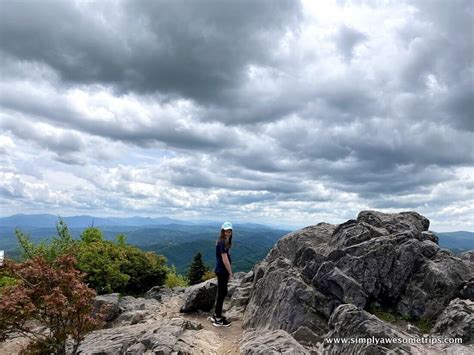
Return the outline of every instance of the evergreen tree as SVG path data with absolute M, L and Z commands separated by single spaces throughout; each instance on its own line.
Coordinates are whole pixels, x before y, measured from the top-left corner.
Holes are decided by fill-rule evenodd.
M 202 282 L 202 279 L 207 269 L 203 262 L 201 253 L 199 251 L 195 256 L 193 262 L 190 267 L 188 274 L 189 284 L 192 285 Z

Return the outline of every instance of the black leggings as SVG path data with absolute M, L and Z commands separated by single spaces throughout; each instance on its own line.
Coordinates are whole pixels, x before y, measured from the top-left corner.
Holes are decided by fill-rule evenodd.
M 228 292 L 228 282 L 229 278 L 228 274 L 217 274 L 218 283 L 218 287 L 217 298 L 215 309 L 215 314 L 218 318 L 222 317 L 222 311 L 224 300 Z

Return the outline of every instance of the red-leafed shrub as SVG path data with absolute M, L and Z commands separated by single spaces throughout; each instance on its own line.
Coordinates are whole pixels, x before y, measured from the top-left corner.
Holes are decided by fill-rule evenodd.
M 66 349 L 66 341 L 71 338 L 73 345 L 72 351 L 74 354 L 86 334 L 102 325 L 101 314 L 92 316 L 92 300 L 96 296 L 96 292 L 88 287 L 83 281 L 84 274 L 75 268 L 76 261 L 74 257 L 67 255 L 61 255 L 50 264 L 40 255 L 18 264 L 6 259 L 3 271 L 20 281 L 16 284 L 5 288 L 0 296 L 0 342 L 10 336 L 25 336 L 33 340 L 26 350 L 30 353 L 64 354 Z

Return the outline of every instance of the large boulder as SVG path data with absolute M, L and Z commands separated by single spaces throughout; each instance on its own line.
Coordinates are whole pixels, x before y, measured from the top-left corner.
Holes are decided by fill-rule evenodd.
M 469 300 L 455 299 L 449 303 L 448 307 L 441 314 L 432 330 L 432 334 L 445 336 L 451 338 L 462 338 L 463 344 L 470 344 L 474 343 L 474 302 Z
M 93 307 L 93 314 L 102 313 L 103 317 L 102 318 L 107 322 L 111 321 L 118 317 L 120 313 L 119 302 L 119 298 L 120 298 L 118 293 L 112 293 L 114 294 L 109 294 L 97 296 L 93 299 L 92 303 Z
M 145 295 L 146 300 L 147 299 L 154 299 L 158 301 L 161 301 L 172 296 L 174 291 L 170 288 L 165 286 L 154 286 L 154 287 L 147 291 Z
M 95 331 L 87 335 L 78 350 L 77 354 L 93 354 L 110 355 L 133 354 L 142 354 L 146 353 L 167 355 L 176 354 L 191 354 L 202 353 L 206 354 L 217 350 L 217 345 L 212 343 L 212 333 L 202 330 L 201 324 L 180 318 L 176 318 L 169 320 L 162 320 L 149 323 L 124 326 Z M 203 348 L 198 344 L 201 338 L 205 338 L 208 343 L 208 347 L 205 352 L 196 349 Z M 70 345 L 68 353 L 71 353 L 72 349 Z
M 421 353 L 415 347 L 407 344 L 397 343 L 387 343 L 385 339 L 400 339 L 410 337 L 406 334 L 402 333 L 373 315 L 351 304 L 345 304 L 339 306 L 333 313 L 329 321 L 330 330 L 327 335 L 323 347 L 324 353 L 333 354 L 404 354 Z
M 203 311 L 207 312 L 211 310 L 214 306 L 216 298 L 217 288 L 217 279 L 214 278 L 199 284 L 189 287 L 186 291 L 184 295 L 184 301 L 182 307 L 180 308 L 180 312 L 187 313 L 192 312 Z
M 458 297 L 462 288 L 473 276 L 473 269 L 469 267 L 458 258 L 445 251 L 440 251 L 432 259 L 424 261 L 406 284 L 404 293 L 397 305 L 397 309 L 400 314 L 416 318 L 425 318 L 434 319 L 439 315 L 452 299 Z
M 411 212 L 389 213 L 384 213 L 376 211 L 369 210 L 365 211 L 361 211 L 357 217 L 357 222 L 364 222 L 372 226 L 385 229 L 389 234 L 397 233 L 408 230 L 416 230 L 420 232 L 424 231 L 428 231 L 430 223 L 428 219 L 416 212 L 410 211 Z
M 296 269 L 292 268 L 289 260 L 279 258 L 272 261 L 266 270 L 264 276 L 259 279 L 253 288 L 250 300 L 245 310 L 243 322 L 244 328 L 270 329 L 274 330 L 281 329 L 291 333 L 297 331 L 300 326 L 307 326 L 318 334 L 324 334 L 327 330 L 326 321 L 322 313 L 322 308 L 332 307 L 331 300 L 324 295 L 315 292 L 313 288 L 302 280 Z M 326 310 L 329 316 L 330 310 Z
M 458 257 L 462 260 L 469 264 L 474 264 L 474 250 L 470 250 L 459 254 Z
M 264 355 L 271 354 L 278 355 L 276 354 L 301 355 L 309 355 L 310 353 L 291 336 L 286 332 L 282 330 L 276 330 L 272 331 L 250 331 L 245 333 L 240 346 L 240 355 Z
M 154 299 L 136 298 L 132 296 L 125 296 L 120 298 L 118 303 L 119 309 L 121 313 L 132 311 L 141 310 L 146 310 L 158 308 L 161 303 Z

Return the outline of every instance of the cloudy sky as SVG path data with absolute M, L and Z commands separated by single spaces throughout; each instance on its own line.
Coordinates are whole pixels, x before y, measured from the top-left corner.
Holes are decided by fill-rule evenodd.
M 171 1 L 0 1 L 0 125 L 0 213 L 5 216 L 17 213 L 90 214 L 98 216 L 168 216 L 178 218 L 247 221 L 302 226 L 325 221 L 337 224 L 355 216 L 362 209 L 388 211 L 416 210 L 431 219 L 433 231 L 474 230 L 474 71 L 473 4 L 472 0 L 388 1 Z

